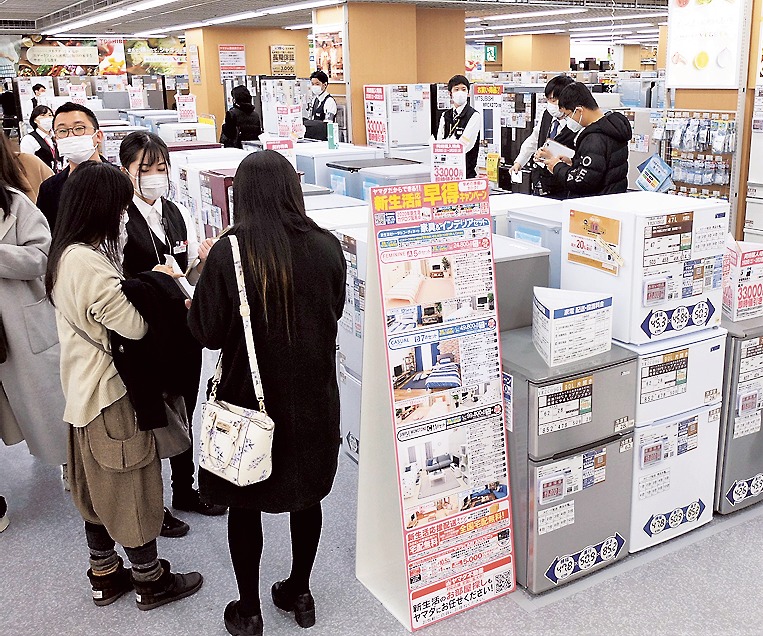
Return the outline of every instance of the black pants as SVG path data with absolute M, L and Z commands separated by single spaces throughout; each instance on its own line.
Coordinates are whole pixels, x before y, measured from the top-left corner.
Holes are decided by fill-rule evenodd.
M 189 497 L 194 484 L 195 469 L 192 443 L 188 450 L 180 454 L 170 458 L 171 474 L 171 484 L 174 497 Z M 197 403 L 202 363 L 202 351 L 199 347 L 198 357 L 194 357 L 193 365 L 186 368 L 184 372 L 187 376 L 187 382 L 183 394 L 189 422 L 189 432 L 193 443 L 193 414 Z
M 101 552 L 107 552 L 115 548 L 115 541 L 104 526 L 86 521 L 84 521 L 87 544 L 89 549 Z M 134 565 L 140 566 L 154 562 L 158 558 L 157 549 L 157 543 L 155 539 L 141 546 L 133 548 L 123 546 L 128 560 Z
M 239 610 L 242 615 L 252 615 L 260 613 L 259 587 L 259 573 L 263 544 L 262 513 L 256 510 L 231 507 L 228 516 L 228 538 L 231 557 L 240 597 Z M 322 528 L 322 512 L 320 503 L 304 510 L 289 513 L 292 556 L 291 573 L 286 583 L 293 594 L 309 592 L 309 581 L 316 555 Z

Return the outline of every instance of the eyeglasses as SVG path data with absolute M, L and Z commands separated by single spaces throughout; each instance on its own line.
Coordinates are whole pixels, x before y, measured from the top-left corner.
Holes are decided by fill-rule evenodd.
M 82 136 L 86 134 L 89 129 L 96 131 L 92 126 L 79 125 L 69 128 L 59 128 L 55 130 L 55 134 L 56 138 L 61 139 L 67 138 L 71 133 L 75 136 Z

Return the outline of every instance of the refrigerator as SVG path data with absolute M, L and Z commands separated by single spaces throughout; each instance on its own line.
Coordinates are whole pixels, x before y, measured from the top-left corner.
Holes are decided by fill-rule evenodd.
M 363 199 L 362 176 L 359 172 L 364 168 L 373 168 L 404 165 L 411 165 L 422 166 L 420 162 L 397 158 L 379 158 L 373 159 L 342 161 L 336 161 L 326 164 L 329 172 L 330 187 L 335 193 Z
M 613 297 L 613 339 L 636 344 L 665 339 L 719 325 L 721 316 L 723 255 L 729 220 L 729 202 L 712 199 L 694 199 L 650 192 L 631 192 L 618 194 L 567 200 L 562 231 L 561 288 L 570 290 L 600 292 Z
M 101 130 L 103 134 L 102 153 L 108 162 L 120 167 L 121 165 L 119 158 L 119 151 L 123 139 L 133 132 L 142 131 L 147 131 L 148 129 L 142 126 L 131 126 L 102 126 Z
M 195 122 L 181 122 L 168 123 L 161 123 L 158 128 L 158 134 L 165 142 L 186 141 L 196 141 L 217 142 L 217 135 L 215 125 Z
M 445 111 L 453 107 L 452 106 L 447 84 L 438 83 L 430 85 L 430 99 L 431 121 L 431 135 L 436 138 L 440 120 Z
M 600 569 L 626 556 L 630 533 L 630 501 L 633 461 L 633 433 L 636 387 L 636 355 L 614 344 L 608 352 L 578 362 L 548 367 L 533 344 L 531 327 L 501 333 L 501 350 L 504 370 L 503 389 L 507 420 L 517 582 L 533 594 L 549 590 Z
M 369 140 L 369 145 L 376 145 L 386 151 L 394 148 L 427 144 L 431 135 L 431 86 L 427 84 L 391 84 L 364 88 L 364 111 L 368 128 L 369 120 L 379 121 L 386 131 L 385 139 L 376 141 Z
M 178 122 L 178 118 L 177 111 L 171 114 L 153 115 L 146 115 L 142 117 L 142 125 L 146 126 L 153 134 L 159 134 L 159 125 L 166 123 L 174 123 Z
M 650 108 L 634 108 L 622 110 L 622 114 L 630 121 L 633 130 L 632 137 L 628 145 L 629 150 L 628 157 L 628 190 L 639 190 L 636 181 L 640 175 L 638 167 L 655 154 L 660 154 L 660 142 L 653 140 L 654 128 L 652 121 L 652 112 L 661 117 L 662 113 Z
M 691 531 L 712 520 L 721 411 L 720 402 L 708 406 L 701 406 L 691 411 L 663 418 L 635 428 L 632 493 L 631 536 L 629 551 L 633 553 L 661 543 Z
M 204 227 L 204 237 L 208 238 L 216 236 L 224 229 L 234 223 L 233 216 L 233 180 L 238 168 L 220 168 L 213 170 L 204 170 L 199 173 L 200 193 L 201 200 L 200 208 L 201 222 Z
M 763 433 L 761 429 L 761 414 L 763 410 L 763 317 L 733 323 L 725 319 L 722 324 L 728 331 L 723 389 L 723 394 L 726 398 L 723 403 L 715 494 L 715 510 L 723 515 L 759 502 L 763 493 Z
M 173 116 L 177 122 L 178 112 L 171 110 L 161 108 L 163 109 L 129 109 L 125 111 L 127 121 L 132 125 L 143 125 L 143 118 L 147 116 L 158 116 L 162 115 Z
M 761 162 L 756 159 L 763 159 L 763 141 L 757 141 L 758 137 L 763 137 L 763 133 L 753 131 L 753 139 L 750 158 L 750 180 L 747 185 L 747 192 L 744 231 L 744 241 L 759 243 L 763 243 L 763 170 L 760 166 Z M 757 180 L 753 182 L 753 176 Z
M 340 142 L 337 149 L 329 149 L 327 142 L 295 143 L 295 152 L 298 171 L 304 173 L 303 181 L 309 183 L 326 187 L 331 187 L 330 172 L 327 164 L 342 161 L 384 158 L 382 149 L 365 146 L 357 146 Z
M 391 165 L 368 168 L 362 168 L 358 173 L 362 198 L 370 201 L 370 191 L 373 187 L 426 183 L 431 182 L 431 168 L 428 164 L 411 163 L 403 165 Z
M 616 341 L 619 346 L 629 349 L 638 355 L 638 378 L 636 404 L 636 427 L 643 426 L 659 419 L 690 411 L 702 405 L 719 404 L 723 395 L 723 375 L 726 341 L 726 330 L 721 327 L 714 327 L 693 333 L 676 336 L 667 340 L 640 345 L 634 345 Z
M 256 101 L 255 110 L 259 104 L 263 131 L 278 136 L 278 116 L 277 107 L 300 106 L 302 110 L 302 116 L 306 117 L 308 113 L 308 106 L 311 102 L 310 80 L 278 77 L 271 77 L 261 76 L 259 83 L 259 95 Z
M 146 103 L 147 107 L 153 109 L 162 109 L 168 107 L 165 97 L 164 75 L 132 75 L 130 79 L 132 87 L 142 87 L 147 100 Z

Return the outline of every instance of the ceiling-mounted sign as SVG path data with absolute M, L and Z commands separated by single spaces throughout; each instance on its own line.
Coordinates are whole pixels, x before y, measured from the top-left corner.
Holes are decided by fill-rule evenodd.
M 745 0 L 670 0 L 669 11 L 668 48 L 666 70 L 666 85 L 670 88 L 706 88 L 733 89 L 739 87 L 742 24 Z
M 26 54 L 27 60 L 30 64 L 37 65 L 53 66 L 58 65 L 93 65 L 98 66 L 99 62 L 98 50 L 97 46 L 33 46 L 28 49 Z
M 246 75 L 246 62 L 245 45 L 239 44 L 222 44 L 218 46 L 221 83 L 228 79 L 232 79 Z

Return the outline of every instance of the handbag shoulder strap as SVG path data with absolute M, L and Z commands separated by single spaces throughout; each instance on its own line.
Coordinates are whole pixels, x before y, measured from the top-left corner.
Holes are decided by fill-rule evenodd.
M 78 335 L 86 341 L 110 357 L 112 354 L 107 350 L 98 342 L 93 339 L 85 332 L 70 321 L 62 314 L 60 314 L 74 331 Z
M 240 301 L 240 306 L 239 310 L 242 318 L 247 351 L 254 389 L 259 404 L 259 408 L 261 412 L 265 413 L 264 394 L 254 343 L 250 313 L 250 307 L 245 286 L 245 281 L 238 240 L 235 235 L 230 235 L 229 238 L 232 249 L 237 283 Z

